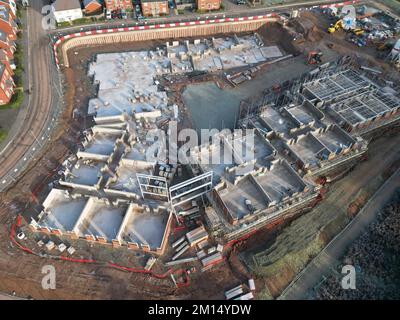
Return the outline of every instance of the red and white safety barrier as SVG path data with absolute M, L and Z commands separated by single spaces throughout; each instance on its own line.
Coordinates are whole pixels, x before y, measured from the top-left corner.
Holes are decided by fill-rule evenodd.
M 348 5 L 356 4 L 357 3 L 361 1 L 359 0 L 355 0 L 351 1 L 345 1 L 345 2 L 329 4 L 320 6 L 320 8 L 324 9 L 334 7 L 340 7 Z

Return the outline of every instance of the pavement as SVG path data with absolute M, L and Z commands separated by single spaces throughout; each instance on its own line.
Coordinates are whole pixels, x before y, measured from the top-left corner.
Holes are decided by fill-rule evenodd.
M 390 199 L 394 193 L 399 188 L 400 182 L 400 169 L 398 169 L 378 190 L 370 199 L 364 207 L 350 223 L 318 254 L 284 291 L 278 299 L 281 300 L 293 300 L 306 299 L 308 291 L 317 285 L 321 280 L 324 275 L 328 273 L 330 268 L 338 263 L 348 247 L 352 243 L 359 237 L 369 224 L 376 219 L 380 211 Z

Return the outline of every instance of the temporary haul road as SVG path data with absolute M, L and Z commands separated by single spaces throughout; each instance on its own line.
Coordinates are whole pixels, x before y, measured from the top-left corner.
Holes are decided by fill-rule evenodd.
M 41 13 L 43 5 L 43 0 L 38 1 L 32 1 L 31 7 L 27 9 L 27 48 L 24 49 L 28 51 L 26 64 L 29 74 L 29 85 L 31 89 L 31 94 L 27 96 L 27 102 L 19 114 L 16 122 L 11 130 L 12 138 L 0 153 L 0 159 L 1 163 L 0 172 L 0 192 L 5 190 L 25 168 L 24 163 L 28 164 L 31 160 L 28 155 L 33 151 L 33 146 L 38 143 L 41 148 L 40 140 L 50 116 L 55 107 L 55 94 L 59 94 L 58 90 L 54 90 L 60 85 L 54 82 L 54 75 L 57 71 L 51 54 L 49 39 L 47 32 L 42 26 L 42 21 L 43 17 Z M 342 2 L 321 0 L 304 3 L 305 6 L 312 7 L 317 7 L 317 3 L 321 7 L 326 7 L 334 3 L 335 6 L 342 6 L 347 4 L 358 3 L 359 0 Z M 298 8 L 299 4 L 294 4 L 290 7 Z M 271 8 L 267 8 L 264 12 L 271 12 Z M 226 14 L 226 18 L 228 21 L 231 15 Z M 175 21 L 176 17 L 171 17 L 170 21 Z M 232 16 L 237 18 L 238 14 L 232 14 Z

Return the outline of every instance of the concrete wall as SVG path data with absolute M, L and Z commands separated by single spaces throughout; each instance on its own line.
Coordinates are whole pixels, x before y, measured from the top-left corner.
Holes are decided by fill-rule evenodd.
M 230 33 L 251 32 L 256 30 L 267 22 L 276 22 L 278 18 L 272 17 L 263 20 L 232 22 L 191 26 L 167 28 L 151 30 L 133 31 L 109 33 L 103 34 L 87 35 L 69 39 L 62 45 L 62 55 L 65 67 L 69 67 L 68 53 L 70 49 L 87 46 L 102 45 L 125 42 L 143 41 L 161 39 L 171 39 L 201 36 L 208 36 L 216 34 Z

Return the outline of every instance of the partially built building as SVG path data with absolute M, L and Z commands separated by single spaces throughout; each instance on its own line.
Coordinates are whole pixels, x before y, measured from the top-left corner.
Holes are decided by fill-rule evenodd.
M 33 230 L 83 239 L 115 247 L 122 246 L 162 254 L 168 245 L 168 236 L 173 223 L 181 224 L 194 219 L 206 225 L 210 234 L 223 243 L 238 239 L 267 225 L 271 225 L 312 208 L 321 198 L 319 192 L 320 184 L 354 166 L 366 154 L 368 142 L 361 136 L 399 120 L 399 99 L 394 90 L 375 83 L 359 72 L 344 65 L 325 66 L 317 69 L 295 82 L 291 89 L 277 95 L 288 98 L 268 101 L 247 112 L 237 123 L 240 132 L 220 132 L 212 136 L 209 141 L 190 150 L 187 164 L 174 163 L 166 151 L 167 145 L 159 138 L 168 132 L 164 126 L 172 120 L 179 121 L 181 117 L 178 106 L 170 104 L 166 93 L 157 78 L 166 74 L 184 74 L 195 70 L 210 72 L 245 66 L 250 67 L 281 56 L 282 52 L 275 46 L 265 47 L 257 33 L 243 37 L 236 36 L 169 43 L 164 46 L 145 51 L 105 54 L 99 54 L 89 68 L 89 73 L 98 89 L 97 97 L 90 100 L 88 109 L 97 124 L 86 131 L 78 151 L 65 160 L 59 186 L 51 191 L 44 202 L 42 212 L 30 222 Z M 232 158 L 223 157 L 227 149 Z

